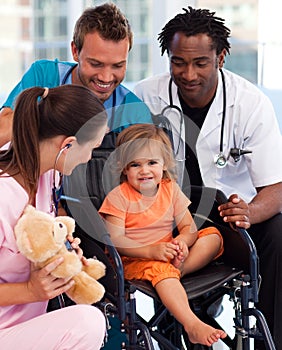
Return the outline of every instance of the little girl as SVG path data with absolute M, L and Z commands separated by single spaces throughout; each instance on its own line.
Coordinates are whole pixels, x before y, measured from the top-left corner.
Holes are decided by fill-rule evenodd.
M 198 231 L 188 209 L 190 201 L 184 194 L 176 183 L 175 163 L 169 138 L 163 130 L 153 125 L 147 124 L 139 124 L 128 127 L 120 133 L 117 140 L 117 148 L 113 156 L 112 164 L 118 167 L 119 174 L 121 184 L 114 188 L 106 197 L 100 209 L 100 213 L 104 218 L 114 244 L 123 258 L 125 279 L 143 279 L 151 282 L 165 306 L 183 326 L 191 342 L 209 346 L 226 336 L 225 332 L 214 328 L 202 322 L 191 310 L 185 290 L 180 281 L 181 276 L 195 271 L 203 267 L 223 253 L 223 240 L 217 228 L 211 227 Z M 172 233 L 175 223 L 179 233 L 174 239 Z

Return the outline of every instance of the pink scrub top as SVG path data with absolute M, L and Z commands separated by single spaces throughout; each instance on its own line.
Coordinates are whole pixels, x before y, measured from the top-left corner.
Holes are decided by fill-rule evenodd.
M 14 227 L 27 204 L 29 199 L 26 191 L 20 186 L 18 182 L 11 177 L 0 177 L 0 267 L 0 283 L 10 283 L 28 281 L 30 272 L 30 262 L 23 256 L 19 252 L 16 243 L 14 232 Z M 0 330 L 28 320 L 45 313 L 48 301 L 6 306 L 0 306 Z M 51 196 L 52 190 L 53 171 L 50 171 L 41 176 L 36 197 L 36 208 L 45 212 L 50 213 Z

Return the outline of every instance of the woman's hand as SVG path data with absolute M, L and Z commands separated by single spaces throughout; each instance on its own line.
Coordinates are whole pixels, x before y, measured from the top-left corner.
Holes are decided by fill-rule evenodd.
M 72 235 L 68 235 L 70 236 L 67 236 L 68 241 L 70 242 L 72 247 L 75 251 L 79 257 L 83 265 L 88 265 L 88 263 L 87 259 L 83 256 L 83 252 L 81 248 L 79 246 L 81 242 L 81 240 L 77 237 L 74 238 Z
M 39 301 L 43 301 L 51 299 L 65 292 L 74 285 L 74 281 L 70 278 L 56 278 L 51 275 L 52 271 L 63 262 L 63 257 L 61 257 L 40 269 L 36 267 L 32 262 L 31 265 L 30 278 L 27 284 L 27 289 L 31 296 L 31 299 L 35 302 Z
M 229 198 L 228 202 L 219 206 L 218 208 L 220 215 L 223 219 L 226 222 L 230 223 L 231 227 L 235 224 L 237 226 L 242 228 L 247 229 L 251 226 L 250 221 L 250 212 L 248 203 L 247 203 L 236 194 L 232 194 Z

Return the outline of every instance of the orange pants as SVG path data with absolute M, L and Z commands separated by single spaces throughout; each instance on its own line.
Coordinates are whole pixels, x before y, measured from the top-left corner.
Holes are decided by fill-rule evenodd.
M 159 281 L 169 278 L 176 278 L 180 279 L 181 273 L 179 269 L 173 266 L 170 262 L 166 262 L 153 260 L 144 259 L 127 257 L 123 256 L 122 258 L 124 269 L 124 273 L 125 279 L 130 280 L 134 279 L 147 280 L 151 282 L 154 287 Z M 221 239 L 221 243 L 219 251 L 215 259 L 222 255 L 223 251 L 223 239 L 219 231 L 214 227 L 209 227 L 204 229 L 203 229 L 198 232 L 198 238 L 213 234 L 217 234 Z

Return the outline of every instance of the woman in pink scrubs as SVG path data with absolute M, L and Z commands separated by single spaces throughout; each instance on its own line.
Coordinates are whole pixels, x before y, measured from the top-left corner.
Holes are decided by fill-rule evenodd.
M 75 85 L 64 85 L 54 88 L 33 87 L 22 92 L 18 99 L 14 113 L 13 130 L 13 137 L 8 150 L 0 152 L 0 320 L 0 348 L 7 350 L 18 348 L 22 350 L 53 350 L 57 349 L 88 350 L 100 349 L 105 335 L 105 320 L 103 315 L 95 306 L 85 305 L 75 305 L 47 313 L 46 308 L 49 300 L 68 290 L 74 281 L 63 279 L 54 279 L 50 273 L 61 261 L 53 262 L 39 270 L 19 253 L 14 236 L 14 227 L 26 206 L 30 204 L 43 211 L 52 214 L 52 189 L 54 172 L 58 171 L 62 174 L 69 175 L 78 164 L 85 163 L 90 159 L 93 148 L 98 147 L 106 131 L 107 117 L 103 105 L 88 88 Z M 73 245 L 82 257 L 82 253 L 74 240 Z

